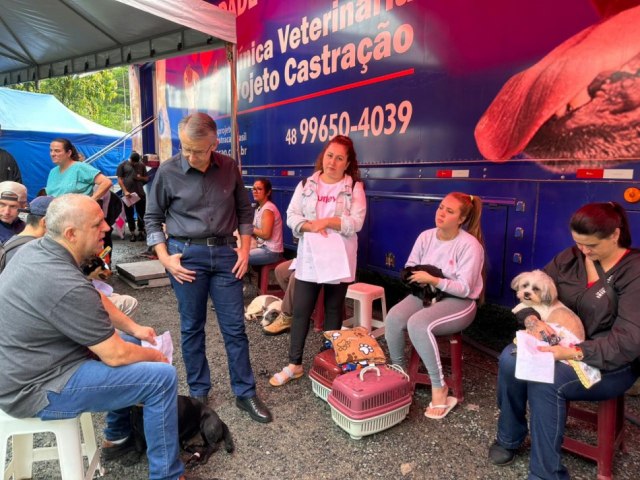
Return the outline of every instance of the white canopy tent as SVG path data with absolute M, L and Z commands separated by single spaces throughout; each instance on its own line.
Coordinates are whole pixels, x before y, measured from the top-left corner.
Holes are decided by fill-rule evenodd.
M 231 81 L 232 152 L 236 158 L 238 145 L 236 122 L 237 105 L 236 82 L 236 15 L 202 0 L 0 0 L 0 86 L 88 72 L 130 64 L 138 64 L 197 51 L 216 49 L 232 44 Z
M 0 0 L 0 86 L 98 70 L 133 63 L 142 63 L 198 50 L 218 48 L 225 42 L 236 43 L 236 15 L 200 0 Z

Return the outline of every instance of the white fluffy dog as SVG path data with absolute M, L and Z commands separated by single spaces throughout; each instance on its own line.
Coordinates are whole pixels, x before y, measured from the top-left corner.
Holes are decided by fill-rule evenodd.
M 250 303 L 245 310 L 245 320 L 256 320 L 260 318 L 262 319 L 261 323 L 265 326 L 265 320 L 267 325 L 273 321 L 280 311 L 282 302 L 279 298 L 272 295 L 260 295 L 250 302 Z
M 561 338 L 571 343 L 584 341 L 585 337 L 584 327 L 579 317 L 561 302 L 557 298 L 557 289 L 552 278 L 539 269 L 529 272 L 523 272 L 514 278 L 511 285 L 521 303 L 511 310 L 515 313 L 527 307 L 533 308 L 539 313 L 542 320 L 551 325 Z M 569 339 L 567 334 L 563 330 L 569 331 L 576 339 Z

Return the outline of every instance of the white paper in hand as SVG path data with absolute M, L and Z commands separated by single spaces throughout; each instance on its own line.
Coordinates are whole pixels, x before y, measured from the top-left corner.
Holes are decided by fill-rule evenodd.
M 537 350 L 537 346 L 548 346 L 548 344 L 537 339 L 524 331 L 516 331 L 517 345 L 517 354 L 515 375 L 517 379 L 547 383 L 553 383 L 554 379 L 555 361 L 551 352 L 541 352 Z
M 130 207 L 139 201 L 140 199 L 139 195 L 135 192 L 134 192 L 127 196 L 126 195 L 122 197 L 122 201 L 124 202 L 127 207 Z
M 155 349 L 160 351 L 168 360 L 170 365 L 171 363 L 172 365 L 173 346 L 171 335 L 169 331 L 167 331 L 160 335 L 155 338 L 156 345 L 151 344 L 143 339 L 142 342 L 142 346 Z
M 335 283 L 350 276 L 349 261 L 344 243 L 340 234 L 328 229 L 326 237 L 318 233 L 305 233 L 305 245 L 309 247 L 311 255 L 306 254 L 306 258 L 312 261 L 318 283 Z

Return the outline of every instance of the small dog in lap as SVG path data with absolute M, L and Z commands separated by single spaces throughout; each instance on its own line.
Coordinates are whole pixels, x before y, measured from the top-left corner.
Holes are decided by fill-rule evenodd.
M 574 343 L 584 341 L 585 337 L 584 327 L 579 317 L 559 300 L 556 286 L 552 278 L 540 269 L 529 272 L 524 272 L 515 277 L 511 284 L 511 288 L 516 291 L 516 295 L 520 302 L 512 311 L 516 313 L 526 308 L 533 308 L 539 315 L 541 320 L 551 325 L 564 339 L 569 332 L 573 337 L 569 343 Z M 539 330 L 534 326 L 527 330 L 541 340 Z
M 423 306 L 427 307 L 434 303 L 443 299 L 447 294 L 431 285 L 422 285 L 416 282 L 411 282 L 409 279 L 415 271 L 424 271 L 437 278 L 444 278 L 444 275 L 441 269 L 432 265 L 417 265 L 403 268 L 400 273 L 401 279 L 405 286 L 409 288 L 411 294 L 423 300 Z

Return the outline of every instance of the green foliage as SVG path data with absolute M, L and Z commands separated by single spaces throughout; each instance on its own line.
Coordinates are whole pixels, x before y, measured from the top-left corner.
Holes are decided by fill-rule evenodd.
M 48 94 L 52 94 L 69 109 L 95 122 L 110 128 L 123 131 L 130 130 L 131 124 L 129 106 L 129 84 L 127 67 L 120 67 L 112 69 L 100 71 L 88 74 L 68 76 L 15 85 L 11 87 L 17 90 Z

